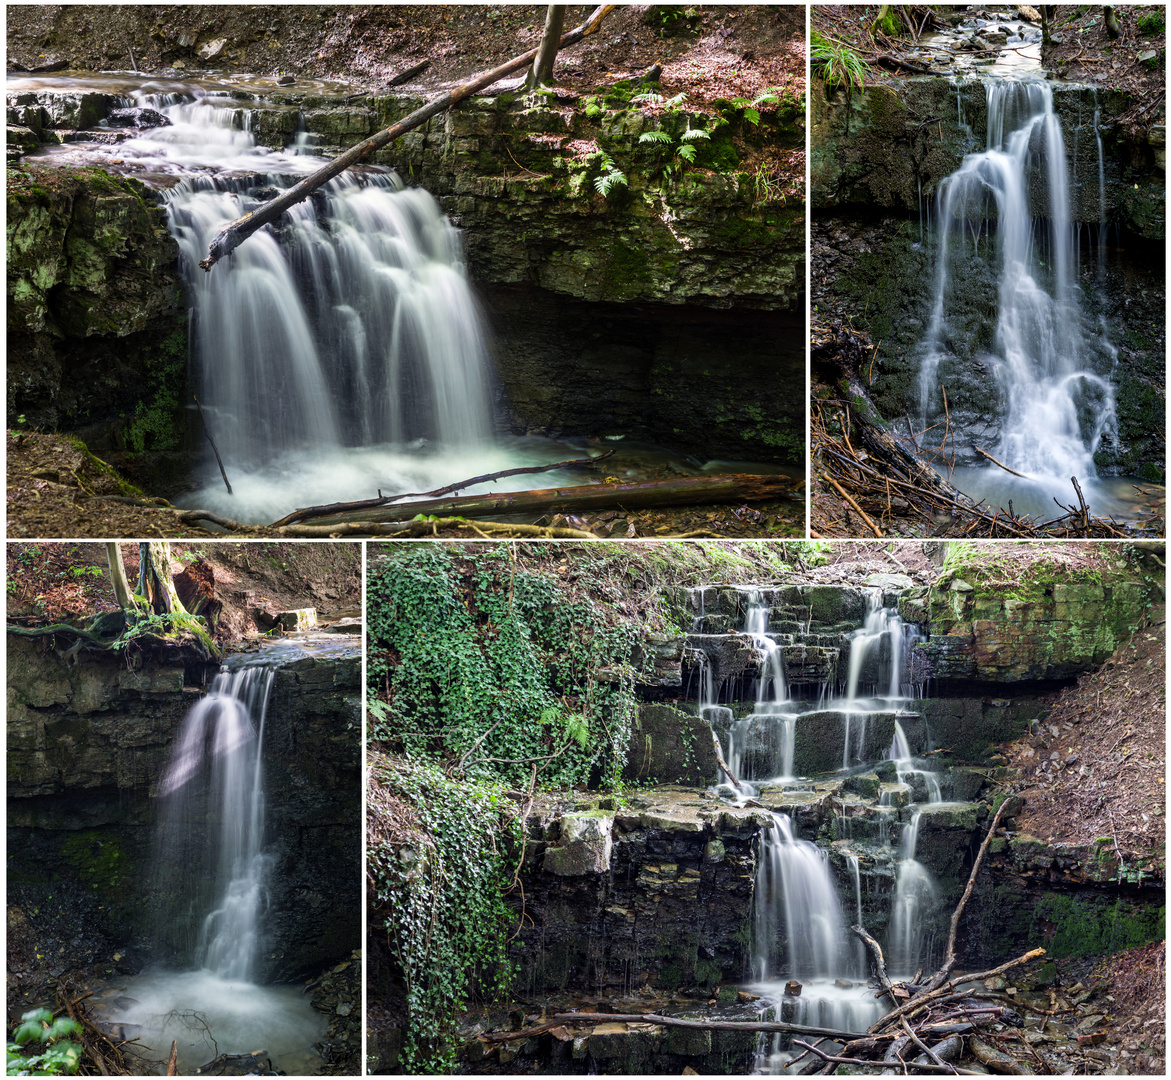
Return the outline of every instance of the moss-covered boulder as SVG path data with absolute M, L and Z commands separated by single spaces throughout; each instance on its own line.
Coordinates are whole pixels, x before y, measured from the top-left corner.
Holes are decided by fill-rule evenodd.
M 9 426 L 24 424 L 60 430 L 85 430 L 97 449 L 132 444 L 135 421 L 140 424 L 138 449 L 173 449 L 178 446 L 186 377 L 185 311 L 178 273 L 178 248 L 165 228 L 163 212 L 139 181 L 113 177 L 98 169 L 69 170 L 29 165 L 8 169 L 7 205 L 8 401 Z

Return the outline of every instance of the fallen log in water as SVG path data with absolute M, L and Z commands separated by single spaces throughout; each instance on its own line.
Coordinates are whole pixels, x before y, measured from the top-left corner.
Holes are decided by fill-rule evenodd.
M 209 245 L 208 257 L 199 264 L 206 272 L 222 258 L 230 253 L 259 228 L 276 220 L 290 207 L 300 202 L 346 169 L 444 110 L 512 73 L 529 67 L 539 50 L 535 47 L 500 66 L 457 86 L 433 99 L 390 127 L 351 148 L 277 197 L 255 210 L 230 223 L 218 232 Z M 585 22 L 561 37 L 558 49 L 565 48 L 598 31 L 604 19 L 617 5 L 601 5 L 596 8 Z
M 316 528 L 365 522 L 372 523 L 406 522 L 420 515 L 483 517 L 517 514 L 582 513 L 618 508 L 628 510 L 702 504 L 751 502 L 790 497 L 804 487 L 804 481 L 781 475 L 721 474 L 665 480 L 592 485 L 425 500 L 313 519 Z

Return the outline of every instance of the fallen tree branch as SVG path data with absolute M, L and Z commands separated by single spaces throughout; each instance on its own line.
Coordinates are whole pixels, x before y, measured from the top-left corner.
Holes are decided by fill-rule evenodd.
M 1026 953 L 995 968 L 980 972 L 955 977 L 936 989 L 918 995 L 910 1001 L 887 1014 L 867 1029 L 869 1034 L 879 1034 L 882 1029 L 902 1015 L 916 1010 L 924 1006 L 928 1001 L 937 1000 L 947 995 L 957 986 L 966 982 L 981 981 L 999 974 L 1044 955 L 1047 951 L 1043 948 L 1037 948 Z
M 298 509 L 271 524 L 270 528 L 278 528 L 316 518 L 356 511 L 376 508 L 410 498 L 438 497 L 480 484 L 512 476 L 550 471 L 555 469 L 582 466 L 591 466 L 612 456 L 615 451 L 611 450 L 595 457 L 573 459 L 544 465 L 513 468 L 473 477 L 426 492 L 412 492 L 347 503 L 336 503 Z
M 1009 467 L 978 447 L 973 445 L 972 449 L 978 454 L 1007 472 L 1023 479 L 1030 480 L 1033 479 Z
M 420 515 L 463 516 L 496 516 L 510 514 L 538 514 L 573 513 L 620 508 L 625 510 L 696 504 L 762 501 L 790 496 L 804 486 L 804 481 L 780 475 L 721 474 L 654 481 L 641 481 L 479 495 L 413 502 L 347 515 L 316 519 L 319 526 L 350 524 L 357 521 L 381 523 L 406 521 Z
M 780 1022 L 752 1022 L 705 1020 L 692 1020 L 655 1014 L 567 1013 L 556 1013 L 553 1018 L 558 1021 L 591 1024 L 613 1022 L 644 1023 L 707 1030 L 802 1034 L 827 1037 L 835 1040 L 863 1038 L 862 1033 L 849 1032 L 838 1029 L 824 1028 Z
M 351 148 L 277 197 L 223 227 L 211 241 L 206 259 L 198 264 L 208 272 L 215 263 L 230 253 L 259 228 L 276 220 L 289 208 L 297 204 L 345 170 L 432 117 L 510 74 L 528 67 L 539 51 L 535 47 L 499 66 L 438 96 L 393 125 Z M 558 49 L 564 49 L 597 32 L 605 18 L 617 5 L 599 5 L 585 22 L 561 37 Z
M 945 959 L 939 971 L 927 984 L 927 991 L 933 990 L 944 981 L 956 962 L 955 943 L 960 918 L 972 891 L 985 855 L 1005 810 L 1015 796 L 1011 794 L 1005 796 L 995 813 L 976 857 L 964 891 L 951 917 Z
M 855 924 L 851 926 L 851 931 L 860 938 L 871 953 L 875 964 L 876 973 L 880 983 L 894 1005 L 899 1004 L 899 995 L 889 977 L 886 970 L 885 959 L 880 945 L 861 925 Z M 905 998 L 909 996 L 905 990 L 901 996 Z

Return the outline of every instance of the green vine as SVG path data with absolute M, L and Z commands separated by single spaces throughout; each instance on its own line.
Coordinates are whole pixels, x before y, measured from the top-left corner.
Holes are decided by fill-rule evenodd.
M 612 785 L 620 779 L 637 705 L 634 690 L 640 629 L 630 622 L 613 618 L 604 606 L 579 595 L 569 595 L 553 572 L 517 565 L 510 545 L 498 545 L 466 562 L 448 553 L 444 545 L 412 545 L 408 551 L 395 553 L 370 571 L 368 588 L 368 692 L 372 739 L 410 759 L 440 761 L 450 773 L 528 785 L 535 777 L 542 786 Z
M 452 1072 L 455 1050 L 447 1036 L 457 1015 L 473 994 L 498 1000 L 508 995 L 515 972 L 507 957 L 508 931 L 516 919 L 503 898 L 510 885 L 521 846 L 516 808 L 490 783 L 451 782 L 438 767 L 374 756 L 370 802 L 383 828 L 373 831 L 368 841 L 367 866 L 373 912 L 384 930 L 403 981 L 407 1023 L 399 1065 L 405 1073 Z M 504 841 L 510 841 L 511 856 L 504 851 Z

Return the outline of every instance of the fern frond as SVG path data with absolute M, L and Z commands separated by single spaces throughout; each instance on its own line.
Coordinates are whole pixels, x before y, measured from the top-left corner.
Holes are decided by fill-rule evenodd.
M 653 91 L 647 91 L 631 98 L 631 103 L 657 103 L 662 101 L 662 95 Z
M 679 156 L 690 163 L 694 163 L 696 155 L 696 146 L 689 144 L 681 144 L 677 151 Z
M 611 169 L 610 171 L 598 177 L 594 181 L 595 190 L 605 198 L 616 187 L 627 186 L 627 179 L 624 173 L 616 169 Z
M 639 143 L 644 143 L 657 142 L 655 143 L 671 142 L 671 136 L 666 132 L 659 130 L 643 132 L 639 138 Z
M 703 139 L 710 139 L 710 134 L 707 130 L 701 129 L 696 129 L 688 128 L 681 136 L 681 140 L 688 142 Z

